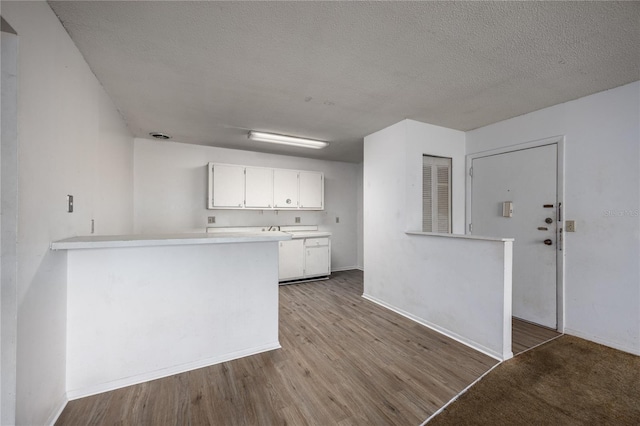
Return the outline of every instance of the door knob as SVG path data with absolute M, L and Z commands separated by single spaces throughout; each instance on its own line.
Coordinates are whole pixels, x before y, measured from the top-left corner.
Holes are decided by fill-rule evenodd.
M 544 242 L 545 245 L 552 245 L 552 240 L 550 239 L 545 239 Z
M 545 223 L 550 224 L 554 221 L 553 220 L 552 218 L 546 218 L 545 221 Z

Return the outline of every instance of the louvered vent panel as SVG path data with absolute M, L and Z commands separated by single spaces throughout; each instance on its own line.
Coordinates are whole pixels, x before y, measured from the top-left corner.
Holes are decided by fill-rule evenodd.
M 434 232 L 447 233 L 451 232 L 451 158 L 434 157 L 425 155 L 423 159 L 423 232 Z
M 432 185 L 433 180 L 432 177 L 432 168 L 431 164 L 423 164 L 423 232 L 432 232 L 433 214 L 433 208 Z
M 450 179 L 450 167 L 448 166 L 437 165 L 437 232 L 446 233 L 450 232 L 450 187 L 449 183 Z

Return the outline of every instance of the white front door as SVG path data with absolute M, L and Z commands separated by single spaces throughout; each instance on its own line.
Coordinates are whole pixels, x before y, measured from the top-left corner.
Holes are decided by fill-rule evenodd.
M 557 329 L 557 225 L 558 221 L 557 172 L 557 144 L 543 146 L 476 158 L 472 159 L 471 214 L 472 234 L 481 236 L 508 237 L 515 238 L 513 253 L 513 316 L 551 328 Z M 504 208 L 507 202 L 512 203 L 512 213 L 510 218 Z

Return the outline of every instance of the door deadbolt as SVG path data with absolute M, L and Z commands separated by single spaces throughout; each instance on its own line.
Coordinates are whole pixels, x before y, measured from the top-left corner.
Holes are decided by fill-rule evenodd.
M 544 244 L 549 246 L 552 245 L 552 240 L 550 239 L 545 239 L 544 242 Z
M 546 218 L 545 221 L 545 223 L 550 224 L 554 221 L 553 220 L 552 218 Z

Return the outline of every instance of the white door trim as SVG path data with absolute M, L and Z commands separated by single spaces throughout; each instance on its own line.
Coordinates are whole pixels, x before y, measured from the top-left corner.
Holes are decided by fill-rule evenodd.
M 564 192 L 564 159 L 565 139 L 565 135 L 561 135 L 538 140 L 521 143 L 499 148 L 466 155 L 465 218 L 465 234 L 469 234 L 469 226 L 471 222 L 472 195 L 471 176 L 469 172 L 471 168 L 474 159 L 517 151 L 549 145 L 557 145 L 557 198 L 560 208 L 558 209 L 562 221 L 557 228 L 558 232 L 556 241 L 560 242 L 556 251 L 557 257 L 557 274 L 556 278 L 557 288 L 557 331 L 563 333 L 565 326 L 565 313 L 564 264 L 566 249 L 564 234 L 564 219 L 566 216 L 566 210 Z
M 0 424 L 16 424 L 17 364 L 17 334 L 18 298 L 17 269 L 18 189 L 18 65 L 19 52 L 18 35 L 2 17 L 0 21 L 1 55 L 2 90 L 1 103 L 2 113 L 0 122 L 0 199 L 3 209 L 0 219 L 0 276 L 2 284 L 0 291 L 1 308 L 0 325 L 2 330 L 0 342 L 1 357 L 0 366 Z

